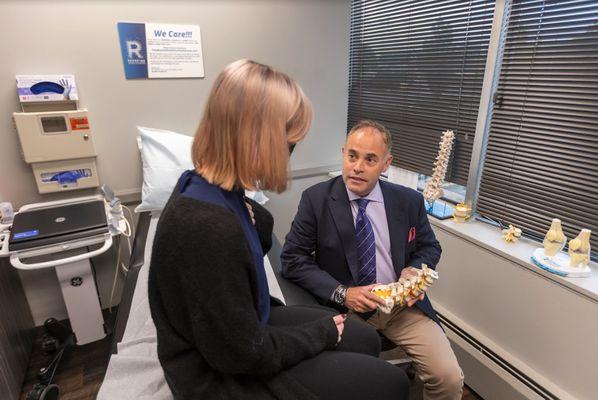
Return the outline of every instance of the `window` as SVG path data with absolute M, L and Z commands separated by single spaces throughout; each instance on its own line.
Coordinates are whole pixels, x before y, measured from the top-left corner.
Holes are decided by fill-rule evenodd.
M 525 232 L 543 237 L 553 218 L 561 218 L 566 235 L 571 239 L 584 227 L 593 230 L 591 245 L 594 251 L 598 249 L 598 8 L 595 1 L 569 1 L 514 0 L 512 4 L 503 52 L 502 64 L 496 93 L 476 211 L 480 214 L 522 227 Z
M 441 133 L 449 128 L 456 132 L 456 140 L 446 180 L 464 185 L 467 181 L 481 92 L 495 0 L 445 1 L 408 1 L 354 0 L 352 4 L 349 85 L 348 129 L 361 119 L 373 119 L 387 126 L 393 134 L 392 152 L 396 166 L 427 175 L 431 174 Z

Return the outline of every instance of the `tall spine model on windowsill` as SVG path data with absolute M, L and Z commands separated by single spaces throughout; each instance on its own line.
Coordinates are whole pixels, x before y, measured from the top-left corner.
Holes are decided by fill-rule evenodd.
M 439 145 L 439 151 L 436 159 L 433 173 L 429 181 L 427 182 L 423 192 L 423 196 L 430 206 L 432 203 L 442 196 L 443 192 L 441 188 L 441 185 L 444 180 L 447 170 L 453 145 L 456 136 L 452 130 L 448 130 L 443 132 Z

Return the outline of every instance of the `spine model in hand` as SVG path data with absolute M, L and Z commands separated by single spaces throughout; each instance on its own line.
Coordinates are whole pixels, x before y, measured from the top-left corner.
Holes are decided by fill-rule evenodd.
M 385 301 L 385 305 L 378 305 L 378 308 L 385 313 L 390 313 L 395 306 L 402 306 L 410 300 L 416 298 L 426 291 L 428 287 L 432 285 L 434 281 L 438 279 L 438 273 L 423 263 L 422 267 L 416 276 L 412 276 L 408 278 L 401 278 L 398 282 L 394 282 L 386 285 L 378 285 L 371 289 L 371 293 L 381 298 Z

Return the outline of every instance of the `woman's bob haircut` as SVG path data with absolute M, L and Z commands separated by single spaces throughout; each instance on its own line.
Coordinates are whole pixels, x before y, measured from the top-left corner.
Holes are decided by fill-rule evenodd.
M 288 182 L 287 172 L 289 156 L 289 146 L 302 140 L 310 127 L 312 118 L 312 108 L 310 102 L 296 82 L 287 75 L 268 66 L 243 58 L 227 66 L 218 76 L 213 86 L 201 121 L 195 136 L 192 148 L 192 158 L 196 171 L 209 182 L 226 190 L 241 189 L 273 191 L 279 193 L 285 190 Z

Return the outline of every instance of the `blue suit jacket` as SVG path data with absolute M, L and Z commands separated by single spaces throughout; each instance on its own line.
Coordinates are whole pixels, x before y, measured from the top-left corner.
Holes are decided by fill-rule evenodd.
M 290 231 L 287 235 L 281 257 L 282 265 L 282 275 L 310 292 L 323 303 L 327 303 L 338 285 L 356 286 L 359 267 L 358 258 L 356 253 L 355 230 L 350 203 L 342 177 L 339 177 L 317 184 L 304 191 Z M 422 195 L 414 190 L 380 180 L 387 218 L 391 248 L 391 257 L 397 278 L 405 266 L 421 267 L 422 262 L 434 269 L 439 260 L 441 252 L 441 248 L 429 224 Z M 423 312 L 435 321 L 439 322 L 427 296 L 416 304 Z M 415 239 L 409 242 L 409 230 L 415 228 Z

